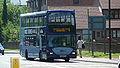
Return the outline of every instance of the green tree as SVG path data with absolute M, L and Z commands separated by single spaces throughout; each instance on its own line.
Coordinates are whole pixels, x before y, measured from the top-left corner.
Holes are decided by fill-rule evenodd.
M 0 0 L 0 42 L 4 41 L 3 40 L 7 42 L 11 41 L 9 42 L 14 41 L 19 41 L 19 32 L 20 28 L 19 30 L 20 25 L 19 22 L 20 18 L 20 14 L 26 13 L 27 11 L 27 6 L 21 6 L 10 4 L 10 0 Z
M 2 36 L 2 20 L 0 18 L 0 42 L 1 44 L 3 39 Z
M 16 25 L 14 26 L 19 25 L 20 14 L 28 12 L 27 11 L 27 7 L 25 6 L 21 6 L 21 7 L 17 5 L 9 4 L 8 7 L 7 11 L 8 9 L 8 20 L 12 22 L 12 24 Z
M 8 24 L 7 22 L 6 27 L 3 27 L 3 32 L 2 30 L 4 41 L 8 42 L 15 41 L 13 42 L 19 41 L 19 37 L 20 23 L 19 25 L 20 21 L 19 22 L 20 18 L 20 14 L 28 12 L 27 11 L 27 7 L 25 6 L 20 6 L 16 5 L 8 4 L 7 11 L 8 15 L 7 16 Z
M 8 42 L 14 41 L 18 41 L 19 39 L 18 40 L 19 36 L 18 37 L 19 33 L 18 35 L 19 31 L 19 26 L 15 26 L 12 24 L 13 23 L 9 21 L 7 25 L 6 23 L 6 27 L 4 27 L 2 32 L 3 34 L 4 40 Z
M 5 26 L 7 23 L 7 9 L 6 0 L 4 0 L 3 5 L 3 10 L 2 15 L 3 25 Z

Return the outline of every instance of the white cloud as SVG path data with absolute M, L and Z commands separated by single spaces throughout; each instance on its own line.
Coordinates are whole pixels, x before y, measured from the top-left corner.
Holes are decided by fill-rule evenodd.
M 21 1 L 21 6 L 22 5 L 26 5 L 26 3 L 27 5 L 26 0 L 22 0 L 18 1 L 20 0 L 11 0 L 11 3 L 15 5 L 20 5 L 20 1 Z

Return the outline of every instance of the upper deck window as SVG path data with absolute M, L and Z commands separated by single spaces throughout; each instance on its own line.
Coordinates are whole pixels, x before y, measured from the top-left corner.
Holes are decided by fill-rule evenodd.
M 71 13 L 67 12 L 53 12 L 55 13 L 50 13 L 49 16 L 49 24 L 47 25 L 74 25 L 74 17 Z
M 46 16 L 31 16 L 27 17 L 21 17 L 21 27 L 26 27 L 39 26 L 44 26 L 46 21 Z

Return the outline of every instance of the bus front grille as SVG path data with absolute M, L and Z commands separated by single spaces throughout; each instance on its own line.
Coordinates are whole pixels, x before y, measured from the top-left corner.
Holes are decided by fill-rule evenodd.
M 66 47 L 57 47 L 52 49 L 55 54 L 58 55 L 68 55 L 74 50 L 72 48 Z

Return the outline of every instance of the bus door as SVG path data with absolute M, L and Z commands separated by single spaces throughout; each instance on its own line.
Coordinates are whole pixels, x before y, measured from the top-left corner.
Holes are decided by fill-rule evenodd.
M 34 58 L 39 56 L 39 40 L 37 36 L 31 36 L 29 39 L 29 44 L 30 42 L 28 50 L 28 55 L 34 57 Z
M 39 47 L 41 51 L 42 49 L 42 38 L 40 34 L 39 41 Z
M 42 50 L 42 48 L 46 47 L 47 43 L 46 37 L 43 35 L 41 35 L 41 40 L 40 38 L 41 42 L 41 43 L 40 47 L 41 46 L 40 50 Z

